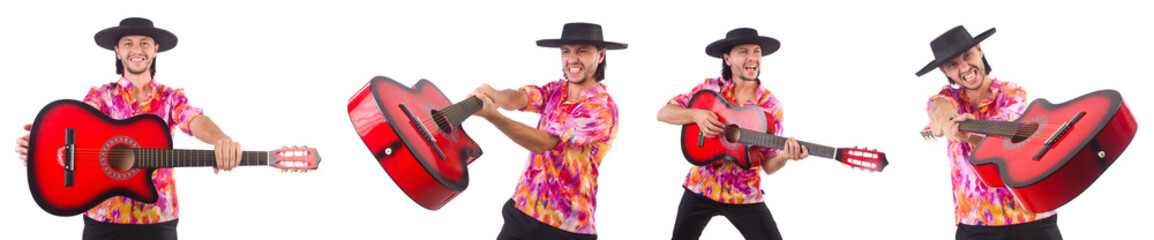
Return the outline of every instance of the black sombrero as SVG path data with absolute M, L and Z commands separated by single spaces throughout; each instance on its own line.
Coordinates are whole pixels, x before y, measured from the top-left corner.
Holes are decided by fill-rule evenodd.
M 610 50 L 625 49 L 629 45 L 622 43 L 603 41 L 602 29 L 600 25 L 588 23 L 568 23 L 564 25 L 561 38 L 557 39 L 543 39 L 536 42 L 538 46 L 545 47 L 559 47 L 563 44 L 586 44 L 599 46 Z
M 154 27 L 152 21 L 144 18 L 130 17 L 132 18 L 126 18 L 121 21 L 119 26 L 109 28 L 102 30 L 95 34 L 94 38 L 97 45 L 109 50 L 113 50 L 123 36 L 132 35 L 141 35 L 151 37 L 159 47 L 158 52 L 163 52 L 171 49 L 175 47 L 178 41 L 177 37 L 172 33 L 166 30 Z
M 997 31 L 994 27 L 981 33 L 976 36 L 972 36 L 963 26 L 960 25 L 949 30 L 933 40 L 930 44 L 935 57 L 936 58 L 916 73 L 917 76 L 921 76 L 949 61 L 964 52 L 977 45 L 982 41 L 989 37 Z M 985 66 L 988 72 L 990 67 L 984 56 L 982 60 Z
M 735 46 L 743 44 L 756 44 L 761 47 L 762 57 L 776 52 L 780 47 L 780 42 L 772 37 L 759 36 L 757 30 L 749 28 L 737 28 L 726 33 L 726 38 L 714 42 L 708 45 L 705 50 L 708 55 L 717 58 L 722 58 L 724 54 L 728 52 Z

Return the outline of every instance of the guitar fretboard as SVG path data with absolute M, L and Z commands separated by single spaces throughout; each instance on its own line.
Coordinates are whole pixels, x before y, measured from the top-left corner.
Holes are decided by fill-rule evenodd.
M 959 130 L 962 131 L 1009 138 L 1013 136 L 1019 129 L 1026 125 L 1026 123 L 988 120 L 966 120 L 959 123 Z
M 740 133 L 740 137 L 738 137 L 738 142 L 757 146 L 783 150 L 786 142 L 788 138 L 778 136 L 762 132 L 739 128 Z M 809 152 L 809 154 L 825 158 L 836 159 L 837 149 L 833 147 L 801 141 L 798 141 L 799 144 L 806 147 Z
M 216 166 L 216 158 L 214 150 L 192 150 L 170 149 L 148 149 L 136 148 L 131 150 L 135 157 L 135 161 L 134 168 L 160 168 L 183 167 L 207 167 Z M 271 165 L 270 152 L 258 151 L 243 151 L 239 166 Z

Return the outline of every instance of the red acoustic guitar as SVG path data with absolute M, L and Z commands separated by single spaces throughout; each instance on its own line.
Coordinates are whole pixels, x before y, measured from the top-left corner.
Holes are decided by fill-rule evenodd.
M 1101 90 L 1087 94 L 1065 103 L 1055 105 L 1044 99 L 1034 100 L 1016 121 L 967 120 L 959 123 L 959 131 L 988 135 L 971 151 L 969 162 L 986 185 L 992 187 L 1008 187 L 1025 209 L 1035 212 L 1050 211 L 1067 203 L 1084 191 L 1121 155 L 1136 134 L 1137 123 L 1118 92 L 1113 90 Z M 920 134 L 928 140 L 933 140 L 932 133 L 924 129 Z
M 359 135 L 378 162 L 401 189 L 413 200 L 423 207 L 432 210 L 439 209 L 467 188 L 468 182 L 467 165 L 482 155 L 481 149 L 460 127 L 460 123 L 482 107 L 482 102 L 475 96 L 453 105 L 437 87 L 427 80 L 421 79 L 412 89 L 387 77 L 379 76 L 372 79 L 349 100 L 348 110 L 351 121 Z
M 760 108 L 755 106 L 735 107 L 715 92 L 706 90 L 697 92 L 690 101 L 688 108 L 709 110 L 715 113 L 721 122 L 727 125 L 723 134 L 710 138 L 705 138 L 697 124 L 683 125 L 681 142 L 683 153 L 687 160 L 696 165 L 706 165 L 721 160 L 731 161 L 744 169 L 759 166 L 760 162 L 750 160 L 750 146 L 757 146 L 782 150 L 788 138 L 773 135 L 767 120 L 773 118 Z M 811 155 L 833 159 L 852 167 L 877 172 L 881 171 L 889 164 L 884 153 L 872 150 L 853 148 L 837 148 L 801 141 L 797 142 L 806 147 Z
M 85 103 L 73 100 L 58 100 L 47 105 L 38 115 L 30 132 L 29 148 L 27 166 L 29 186 L 33 197 L 42 209 L 54 215 L 69 216 L 84 212 L 112 196 L 125 196 L 141 202 L 154 203 L 158 200 L 158 195 L 151 179 L 154 168 L 188 167 L 215 167 L 215 155 L 213 150 L 173 150 L 170 129 L 162 119 L 153 115 L 145 114 L 122 120 L 112 119 Z M 240 166 L 271 166 L 285 170 L 302 171 L 315 169 L 321 160 L 314 148 L 286 148 L 268 152 L 244 151 L 240 162 Z

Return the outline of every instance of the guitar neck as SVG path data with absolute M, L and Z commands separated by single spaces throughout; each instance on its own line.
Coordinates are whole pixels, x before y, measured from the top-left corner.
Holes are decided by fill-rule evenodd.
M 146 149 L 136 148 L 131 150 L 135 158 L 135 163 L 132 168 L 161 168 L 184 167 L 207 167 L 216 166 L 216 159 L 214 150 L 191 150 L 169 149 Z M 273 158 L 275 154 L 271 152 L 259 151 L 243 151 L 239 166 L 272 166 Z
M 741 143 L 774 149 L 783 150 L 786 142 L 789 139 L 767 133 L 750 130 L 738 127 L 740 135 L 737 137 L 737 141 Z M 799 144 L 806 147 L 810 155 L 833 159 L 837 159 L 837 148 L 802 141 L 798 141 Z M 727 131 L 726 135 L 731 135 Z
M 483 102 L 477 97 L 474 96 L 444 108 L 441 110 L 441 114 L 445 117 L 452 126 L 459 126 L 466 119 L 474 113 L 480 110 L 483 106 Z
M 962 131 L 1009 138 L 1013 136 L 1019 129 L 1026 125 L 1025 123 L 1004 121 L 986 120 L 966 120 L 959 123 L 959 130 Z

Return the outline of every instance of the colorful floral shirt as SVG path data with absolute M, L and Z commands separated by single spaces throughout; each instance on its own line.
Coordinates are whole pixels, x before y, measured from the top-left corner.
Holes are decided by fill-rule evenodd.
M 763 192 L 760 188 L 760 172 L 762 172 L 760 165 L 746 169 L 742 169 L 732 162 L 726 161 L 719 161 L 709 165 L 691 167 L 684 183 L 684 188 L 718 202 L 732 204 L 747 204 L 763 202 Z M 702 90 L 711 90 L 717 92 L 725 99 L 735 106 L 755 105 L 763 109 L 767 114 L 771 114 L 772 119 L 767 119 L 773 130 L 773 134 L 782 135 L 782 122 L 783 112 L 781 104 L 773 94 L 762 86 L 759 80 L 759 86 L 754 97 L 744 102 L 736 103 L 734 90 L 736 85 L 733 80 L 719 78 L 708 79 L 695 87 L 690 92 L 678 95 L 667 103 L 676 104 L 683 107 L 687 107 L 693 95 Z M 751 147 L 751 161 L 761 162 L 766 159 L 776 156 L 778 151 L 771 148 Z
M 169 87 L 159 84 L 154 80 L 149 83 L 154 90 L 146 96 L 133 96 L 135 86 L 128 80 L 122 78 L 118 81 L 92 88 L 83 100 L 114 119 L 124 119 L 143 114 L 151 114 L 161 117 L 173 129 L 178 128 L 185 133 L 192 135 L 188 125 L 194 117 L 202 113 L 201 109 L 189 106 L 182 89 Z M 178 206 L 174 182 L 171 168 L 160 168 L 153 171 L 152 180 L 159 195 L 159 200 L 153 204 L 141 203 L 125 197 L 116 196 L 108 199 L 86 212 L 85 215 L 97 221 L 124 224 L 149 224 L 165 222 L 178 218 Z
M 566 100 L 569 86 L 569 82 L 563 79 L 540 86 L 526 86 L 519 89 L 528 95 L 529 103 L 522 111 L 542 114 L 536 128 L 560 138 L 559 144 L 549 151 L 530 155 L 526 169 L 520 179 L 512 198 L 517 209 L 542 222 L 566 231 L 585 234 L 595 234 L 594 217 L 596 203 L 598 168 L 612 144 L 617 132 L 618 114 L 617 106 L 606 90 L 604 85 L 582 91 L 576 100 Z
M 984 226 L 995 226 L 1025 223 L 1055 215 L 1054 211 L 1035 213 L 1025 210 L 1016 200 L 1009 189 L 1004 187 L 989 188 L 980 178 L 968 161 L 973 146 L 965 142 L 948 142 L 948 157 L 951 162 L 951 177 L 953 188 L 956 222 L 960 224 Z M 964 90 L 946 85 L 937 95 L 930 98 L 929 104 L 938 99 L 946 99 L 960 114 L 971 113 L 976 119 L 1012 121 L 1020 117 L 1027 105 L 1025 92 L 1018 85 L 993 79 L 990 87 L 994 95 L 975 104 L 970 101 Z

